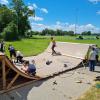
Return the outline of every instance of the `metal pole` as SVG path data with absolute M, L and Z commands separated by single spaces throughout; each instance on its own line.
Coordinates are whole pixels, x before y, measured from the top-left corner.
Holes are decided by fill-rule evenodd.
M 77 32 L 77 28 L 78 18 L 78 9 L 76 7 L 75 11 L 76 15 L 75 22 L 75 27 L 74 34 L 78 33 Z
M 19 17 L 17 12 L 16 12 L 17 24 L 17 35 L 19 31 Z

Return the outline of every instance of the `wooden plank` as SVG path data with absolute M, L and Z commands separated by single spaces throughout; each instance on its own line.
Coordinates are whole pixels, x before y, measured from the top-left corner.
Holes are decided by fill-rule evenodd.
M 2 62 L 2 73 L 3 85 L 3 89 L 6 89 L 6 73 L 5 68 L 6 70 L 5 65 L 5 57 L 3 57 Z
M 8 60 L 10 59 L 6 58 L 5 61 L 6 59 L 6 65 L 8 66 L 17 73 L 26 78 L 33 79 L 31 80 L 35 79 L 34 80 L 36 79 L 37 80 L 39 78 L 42 78 L 38 76 L 35 77 L 33 75 L 33 77 L 28 75 L 28 74 L 25 73 L 21 70 L 16 67 L 18 66 L 13 65 L 13 63 Z M 37 78 L 37 77 L 38 77 L 38 78 Z
M 13 84 L 16 80 L 18 78 L 19 74 L 17 73 L 11 82 L 8 84 L 7 89 L 9 89 Z
M 38 81 L 43 79 L 39 79 L 37 80 L 32 80 L 19 85 L 14 86 L 6 90 L 4 90 L 0 91 L 0 95 L 11 91 L 25 86 L 33 84 L 33 83 Z
M 9 68 L 6 72 L 6 77 L 9 72 L 11 68 Z

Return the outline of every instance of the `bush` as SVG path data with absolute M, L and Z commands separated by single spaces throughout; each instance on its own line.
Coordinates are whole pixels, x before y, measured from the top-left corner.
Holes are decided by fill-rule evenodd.
M 83 40 L 83 35 L 82 37 L 80 34 L 79 39 Z
M 84 39 L 83 36 L 79 35 L 81 36 L 77 36 L 79 37 L 75 39 L 82 40 Z
M 18 33 L 17 26 L 14 22 L 10 22 L 4 30 L 2 34 L 2 37 L 5 38 L 3 39 L 7 41 L 11 41 L 14 40 L 12 41 L 17 40 L 20 39 L 18 37 Z
M 96 39 L 99 39 L 99 36 L 96 36 Z
M 28 38 L 32 37 L 33 33 L 32 35 L 32 32 L 25 32 L 25 37 Z

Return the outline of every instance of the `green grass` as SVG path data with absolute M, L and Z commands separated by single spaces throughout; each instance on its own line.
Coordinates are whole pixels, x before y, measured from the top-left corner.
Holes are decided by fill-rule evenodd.
M 94 39 L 89 39 L 79 40 L 75 39 L 78 37 L 76 36 L 64 36 L 60 37 L 62 36 L 58 36 L 57 35 L 56 40 L 60 41 L 73 42 L 79 43 L 83 43 L 96 44 L 99 46 L 100 46 L 100 40 Z M 93 36 L 85 36 L 85 38 L 96 38 Z
M 6 54 L 9 55 L 8 50 L 8 45 L 11 44 L 18 50 L 20 50 L 24 55 L 25 56 L 29 56 L 36 55 L 44 51 L 48 46 L 50 42 L 50 37 L 48 36 L 35 36 L 31 39 L 23 39 L 20 41 L 10 42 L 6 42 Z M 76 40 L 76 36 L 56 36 L 55 39 L 56 41 L 71 42 L 82 43 L 86 43 L 97 44 L 100 48 L 100 40 L 92 39 L 94 40 L 90 39 L 92 40 L 89 39 L 85 40 Z M 96 38 L 92 36 L 91 36 L 87 36 L 84 38 Z
M 25 56 L 29 56 L 36 55 L 44 51 L 47 47 L 49 43 L 49 40 L 46 38 L 41 38 L 37 37 L 39 38 L 28 39 L 24 39 L 20 41 L 10 42 L 6 42 L 6 54 L 9 55 L 8 50 L 8 45 L 11 44 L 15 47 L 16 50 L 20 50 L 24 55 Z
M 100 88 L 96 88 L 96 86 L 94 86 L 89 90 L 82 96 L 78 99 L 76 100 L 100 100 Z M 98 82 L 99 83 L 100 85 L 100 82 Z

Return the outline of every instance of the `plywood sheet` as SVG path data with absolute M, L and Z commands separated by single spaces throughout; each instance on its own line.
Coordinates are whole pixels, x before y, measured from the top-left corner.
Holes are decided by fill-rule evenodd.
M 88 44 L 76 43 L 62 42 L 57 42 L 56 45 L 55 51 L 56 49 L 56 51 L 61 53 L 63 55 L 70 56 L 82 59 L 84 59 L 90 46 L 94 44 Z M 51 50 L 52 42 L 47 49 L 46 52 L 51 52 Z

